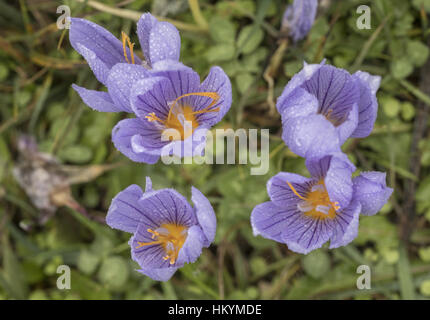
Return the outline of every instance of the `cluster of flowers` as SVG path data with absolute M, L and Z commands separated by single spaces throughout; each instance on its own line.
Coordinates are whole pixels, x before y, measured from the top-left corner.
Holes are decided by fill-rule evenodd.
M 320 64 L 305 64 L 303 69 L 292 78 L 277 101 L 277 110 L 281 115 L 283 130 L 282 137 L 287 146 L 296 154 L 306 158 L 306 166 L 312 176 L 308 178 L 292 173 L 280 172 L 268 181 L 267 186 L 270 201 L 257 205 L 251 215 L 251 223 L 254 234 L 286 244 L 291 251 L 306 254 L 330 240 L 330 249 L 347 245 L 357 236 L 360 213 L 364 215 L 375 215 L 387 201 L 393 190 L 386 186 L 386 174 L 381 172 L 362 172 L 359 176 L 352 178 L 355 167 L 341 150 L 341 145 L 350 137 L 363 138 L 371 134 L 377 115 L 378 106 L 376 96 L 380 83 L 380 77 L 359 71 L 351 75 L 347 71 L 328 65 L 324 61 Z M 295 0 L 292 6 L 288 7 L 284 15 L 281 28 L 287 31 L 295 43 L 307 35 L 314 21 L 318 4 L 317 0 Z
M 312 178 L 307 178 L 291 173 L 280 173 L 268 181 L 268 191 L 271 201 L 259 205 L 252 211 L 251 222 L 254 233 L 287 244 L 292 251 L 307 253 L 330 240 L 332 248 L 345 245 L 357 235 L 359 214 L 371 215 L 377 213 L 393 191 L 385 186 L 385 173 L 367 172 L 353 179 L 355 167 L 339 149 L 348 137 L 364 137 L 370 134 L 376 118 L 377 104 L 375 94 L 381 80 L 362 71 L 351 75 L 343 70 L 323 64 L 305 65 L 302 71 L 293 77 L 277 101 L 277 108 L 282 117 L 284 141 L 292 151 L 305 158 Z M 193 139 L 197 129 L 207 130 L 220 121 L 229 109 L 232 101 L 230 80 L 220 67 L 212 67 L 206 79 L 201 84 L 198 73 L 179 62 L 180 48 L 180 34 L 171 23 L 157 21 L 151 14 L 143 14 L 137 25 L 137 33 L 146 61 L 142 61 L 133 51 L 134 45 L 126 34 L 122 33 L 122 42 L 114 37 L 109 31 L 87 20 L 72 18 L 70 33 L 70 43 L 86 60 L 98 80 L 107 87 L 107 91 L 96 91 L 73 85 L 84 102 L 93 109 L 104 112 L 128 112 L 136 116 L 119 122 L 113 129 L 112 139 L 116 148 L 133 161 L 152 164 L 158 161 L 164 147 L 174 146 L 168 150 L 181 150 L 180 156 L 187 156 L 185 145 Z M 167 281 L 183 264 L 193 262 L 200 256 L 203 247 L 208 247 L 214 239 L 216 230 L 216 217 L 209 200 L 196 188 L 192 187 L 193 208 L 184 197 L 173 189 L 153 190 L 151 181 L 148 176 L 144 193 L 138 185 L 130 185 L 113 199 L 106 220 L 109 226 L 133 234 L 129 242 L 133 258 L 140 266 L 140 272 L 156 280 Z M 295 2 L 285 13 L 283 25 L 290 29 L 290 36 L 296 41 L 309 31 L 316 13 L 316 0 Z M 170 133 L 171 129 L 181 133 L 174 138 Z
M 116 148 L 133 161 L 152 164 L 157 162 L 163 149 L 170 146 L 169 150 L 182 152 L 178 156 L 187 155 L 185 145 L 193 139 L 196 129 L 207 130 L 221 120 L 230 107 L 232 98 L 230 80 L 220 67 L 212 67 L 206 79 L 201 84 L 199 75 L 192 69 L 179 62 L 181 40 L 178 31 L 171 23 L 157 21 L 150 13 L 142 15 L 137 24 L 137 34 L 146 60 L 142 61 L 133 51 L 134 45 L 126 34 L 122 32 L 122 42 L 101 26 L 84 19 L 71 18 L 70 41 L 74 49 L 84 57 L 98 80 L 107 87 L 107 92 L 91 90 L 76 85 L 72 86 L 88 106 L 95 110 L 103 112 L 132 112 L 136 117 L 122 120 L 113 128 L 112 139 Z M 216 227 L 216 218 L 211 204 L 199 190 L 192 188 L 193 209 L 182 195 L 172 189 L 152 190 L 150 178 L 147 178 L 145 193 L 137 185 L 133 185 L 118 194 L 112 201 L 106 220 L 109 226 L 133 234 L 130 243 L 133 258 L 141 267 L 140 272 L 156 280 L 167 281 L 179 267 L 195 261 L 204 247 L 208 247 L 214 239 Z

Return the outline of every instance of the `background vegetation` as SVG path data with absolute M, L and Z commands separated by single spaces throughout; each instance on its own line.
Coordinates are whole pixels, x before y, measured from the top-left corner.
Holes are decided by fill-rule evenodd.
M 359 236 L 347 247 L 331 250 L 324 247 L 306 256 L 290 252 L 286 246 L 252 235 L 249 219 L 253 206 L 267 200 L 266 181 L 280 170 L 306 174 L 304 160 L 291 153 L 281 140 L 280 115 L 271 112 L 266 100 L 267 86 L 263 74 L 278 46 L 280 21 L 288 1 L 274 0 L 270 1 L 148 0 L 103 1 L 1 0 L 0 8 L 0 299 L 324 299 L 424 299 L 430 297 L 430 144 L 428 122 L 430 101 L 429 24 L 430 2 L 426 0 L 322 1 L 316 21 L 307 38 L 296 45 L 291 44 L 282 56 L 275 78 L 275 96 L 279 95 L 291 76 L 301 68 L 303 61 L 319 63 L 324 56 L 329 63 L 352 72 L 359 69 L 383 76 L 378 95 L 380 108 L 374 131 L 367 139 L 349 141 L 343 148 L 360 170 L 386 170 L 388 183 L 395 190 L 388 204 L 376 216 L 360 218 Z M 121 30 L 129 34 L 138 47 L 135 21 L 143 11 L 166 17 L 180 29 L 182 38 L 181 60 L 205 77 L 211 65 L 221 65 L 231 78 L 234 98 L 231 110 L 217 128 L 270 128 L 270 172 L 263 176 L 250 176 L 248 165 L 149 165 L 132 163 L 114 148 L 111 141 L 111 130 L 115 123 L 127 115 L 101 113 L 89 110 L 71 88 L 72 82 L 91 88 L 100 87 L 84 61 L 70 46 L 67 30 L 58 30 L 56 8 L 62 4 L 70 5 L 72 16 L 84 17 L 102 25 L 119 37 Z M 203 253 L 196 263 L 183 268 L 167 283 L 158 283 L 134 271 L 138 267 L 130 258 L 128 234 L 110 229 L 103 221 L 111 200 L 119 191 L 133 183 L 143 186 L 147 175 L 151 176 L 155 188 L 174 187 L 189 197 L 192 184 L 211 199 L 217 215 L 218 227 L 215 243 Z M 34 136 L 41 150 L 57 158 L 59 163 L 43 160 L 19 151 L 18 140 L 22 134 Z M 372 270 L 372 290 L 356 290 L 356 268 L 362 264 L 370 265 Z M 72 268 L 72 289 L 60 291 L 56 287 L 57 267 L 65 263 Z M 356 29 L 357 8 L 361 3 L 371 6 L 371 30 Z M 38 210 L 33 201 L 48 189 L 55 193 L 54 210 Z M 13 174 L 13 169 L 22 171 L 36 195 L 28 196 Z M 43 183 L 35 183 L 33 173 L 42 168 L 49 174 Z M 60 188 L 55 184 L 59 177 L 68 184 Z

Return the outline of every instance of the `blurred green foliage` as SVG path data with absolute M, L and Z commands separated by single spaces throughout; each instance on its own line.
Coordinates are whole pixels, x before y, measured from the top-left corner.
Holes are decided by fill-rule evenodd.
M 300 69 L 304 60 L 311 63 L 326 58 L 327 62 L 352 72 L 359 69 L 383 76 L 378 95 L 380 108 L 374 131 L 367 139 L 349 141 L 343 148 L 360 170 L 388 171 L 388 184 L 396 190 L 389 202 L 377 216 L 360 218 L 359 236 L 347 247 L 331 250 L 325 247 L 305 256 L 290 252 L 286 246 L 253 235 L 249 222 L 250 213 L 255 205 L 267 200 L 266 181 L 278 171 L 291 171 L 306 175 L 304 160 L 291 153 L 282 143 L 280 117 L 270 113 L 266 102 L 267 86 L 262 75 L 278 45 L 280 20 L 286 5 L 282 0 L 262 1 L 199 1 L 202 17 L 194 17 L 186 1 L 125 1 L 121 9 L 169 16 L 178 25 L 182 36 L 181 60 L 205 77 L 211 65 L 220 65 L 231 78 L 233 89 L 233 106 L 218 128 L 270 128 L 270 170 L 265 176 L 250 176 L 249 165 L 150 165 L 133 163 L 120 154 L 111 144 L 111 128 L 125 115 L 90 111 L 71 88 L 72 82 L 90 88 L 100 87 L 84 61 L 69 45 L 67 32 L 56 28 L 56 7 L 61 4 L 69 5 L 73 16 L 85 17 L 105 27 L 118 36 L 123 29 L 136 42 L 134 15 L 127 18 L 101 11 L 78 1 L 23 1 L 0 2 L 0 219 L 0 299 L 322 299 L 371 299 L 430 298 L 430 138 L 419 140 L 421 176 L 417 177 L 410 170 L 410 147 L 417 104 L 423 102 L 429 104 L 430 97 L 419 90 L 420 69 L 429 57 L 429 48 L 425 41 L 429 35 L 428 16 L 430 5 L 427 0 L 324 1 L 330 5 L 321 8 L 312 30 L 304 41 L 287 48 L 275 79 L 275 96 L 279 96 L 288 80 Z M 158 283 L 134 271 L 138 266 L 130 259 L 129 234 L 112 230 L 95 218 L 104 218 L 112 197 L 132 183 L 144 186 L 145 176 L 151 176 L 155 188 L 173 187 L 189 198 L 191 184 L 208 196 L 216 211 L 218 227 L 215 243 L 193 264 L 185 266 L 168 283 Z M 64 164 L 80 166 L 119 163 L 123 164 L 90 181 L 72 186 L 72 196 L 90 213 L 86 217 L 72 208 L 62 207 L 45 223 L 39 224 L 40 211 L 35 208 L 13 177 L 12 170 L 19 162 L 16 143 L 21 132 L 36 136 L 40 150 L 54 155 Z M 418 188 L 415 196 L 417 219 L 407 251 L 399 236 L 406 180 L 416 181 Z M 56 287 L 57 265 L 68 264 L 72 269 L 72 289 L 60 291 Z M 372 270 L 372 290 L 356 290 L 357 267 L 362 264 L 370 265 Z M 371 30 L 358 30 L 356 7 L 367 3 L 371 8 Z M 112 8 L 119 2 L 110 0 L 102 2 Z

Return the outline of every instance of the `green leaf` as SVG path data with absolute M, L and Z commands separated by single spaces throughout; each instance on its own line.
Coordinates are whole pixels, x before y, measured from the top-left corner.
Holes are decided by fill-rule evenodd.
M 213 40 L 218 43 L 225 43 L 234 44 L 235 41 L 236 29 L 234 25 L 230 20 L 223 18 L 219 16 L 215 16 L 210 20 L 209 25 L 209 32 Z
M 400 291 L 402 299 L 409 300 L 413 300 L 415 295 L 414 285 L 408 259 L 407 252 L 405 245 L 401 244 L 399 248 L 399 254 L 398 271 L 397 275 L 399 280 Z
M 65 147 L 59 151 L 59 156 L 62 160 L 67 161 L 73 163 L 86 163 L 90 161 L 92 157 L 92 151 L 89 147 L 81 145 L 73 145 Z
M 422 66 L 426 61 L 429 55 L 429 49 L 426 45 L 419 41 L 414 40 L 416 41 L 408 41 L 407 46 L 407 52 L 408 60 L 412 62 L 415 66 Z
M 391 63 L 391 72 L 394 78 L 398 79 L 402 79 L 407 77 L 412 73 L 414 68 L 412 62 L 408 59 L 410 58 L 403 57 L 402 58 L 395 60 Z
M 100 261 L 100 256 L 95 255 L 95 254 L 88 250 L 82 250 L 79 255 L 78 259 L 77 266 L 84 274 L 90 275 L 94 272 L 98 265 Z
M 401 108 L 400 102 L 396 99 L 390 96 L 386 97 L 382 97 L 379 101 L 381 106 L 384 112 L 388 117 L 393 118 L 397 117 L 398 114 Z
M 235 81 L 236 79 L 236 84 L 238 88 L 240 93 L 244 93 L 250 86 L 253 82 L 254 81 L 254 77 L 249 73 L 240 73 L 240 74 L 236 76 Z
M 306 273 L 310 275 L 311 277 L 316 279 L 321 278 L 327 273 L 330 267 L 330 261 L 329 257 L 327 253 L 321 250 L 315 250 L 305 256 L 302 260 L 303 267 Z
M 237 46 L 240 52 L 244 54 L 248 54 L 252 52 L 257 49 L 263 39 L 264 35 L 264 33 L 260 28 L 253 25 L 249 25 L 249 26 L 244 27 L 240 32 L 238 37 Z
M 100 281 L 108 286 L 113 289 L 118 289 L 122 287 L 126 282 L 129 276 L 129 266 L 124 260 L 124 259 L 118 256 L 113 256 L 105 259 L 102 264 L 98 273 L 98 277 Z
M 206 59 L 211 63 L 218 61 L 227 61 L 231 59 L 233 59 L 235 52 L 235 48 L 233 44 L 219 44 L 209 48 L 206 54 Z

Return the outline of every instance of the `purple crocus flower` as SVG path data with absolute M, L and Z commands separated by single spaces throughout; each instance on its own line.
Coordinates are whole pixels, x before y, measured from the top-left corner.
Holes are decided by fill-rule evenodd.
M 155 163 L 161 155 L 175 154 L 180 157 L 185 156 L 201 155 L 203 148 L 198 153 L 195 149 L 204 142 L 207 130 L 222 119 L 231 106 L 232 98 L 231 85 L 228 77 L 220 67 L 212 67 L 206 79 L 201 84 L 199 75 L 190 68 L 179 63 L 165 60 L 154 63 L 154 68 L 149 71 L 150 76 L 144 77 L 133 84 L 130 89 L 130 76 L 128 64 L 118 64 L 113 68 L 109 77 L 117 79 L 108 84 L 108 89 L 112 96 L 118 98 L 118 104 L 122 100 L 130 102 L 133 111 L 137 117 L 120 121 L 113 129 L 112 139 L 116 148 L 132 160 L 138 162 Z
M 180 52 L 180 38 L 178 30 L 171 24 L 167 22 L 160 22 L 150 14 L 148 13 L 142 15 L 137 24 L 137 33 L 146 61 L 142 62 L 134 52 L 134 45 L 123 31 L 121 41 L 104 28 L 88 20 L 77 18 L 71 18 L 71 24 L 69 37 L 73 48 L 85 58 L 97 79 L 103 84 L 107 85 L 110 71 L 117 63 L 128 63 L 132 65 L 131 69 L 141 74 L 145 74 L 145 70 L 157 62 L 166 59 L 178 61 Z M 86 104 L 97 111 L 110 112 L 117 112 L 121 111 L 132 112 L 128 104 L 116 104 L 109 93 L 103 91 L 89 90 L 73 84 L 73 87 L 78 93 Z
M 388 198 L 390 192 L 386 191 L 383 195 L 373 202 L 367 196 L 369 192 L 380 192 L 385 189 L 382 182 L 383 174 L 370 177 L 371 182 L 359 180 L 353 184 L 351 175 L 355 168 L 348 160 L 344 154 L 326 155 L 319 159 L 306 159 L 306 165 L 312 177 L 308 178 L 295 174 L 282 172 L 274 176 L 268 181 L 267 188 L 271 201 L 260 204 L 255 207 L 251 216 L 251 222 L 254 234 L 283 243 L 287 244 L 290 250 L 300 253 L 306 254 L 315 249 L 319 248 L 326 242 L 330 240 L 330 248 L 335 248 L 347 245 L 357 236 L 359 219 L 359 215 L 364 204 L 365 214 L 372 210 L 378 209 Z M 372 185 L 374 181 L 376 185 Z
M 393 189 L 386 186 L 386 173 L 372 171 L 370 172 L 363 172 L 358 176 L 353 179 L 353 186 L 356 197 L 361 204 L 362 208 L 361 213 L 364 215 L 375 215 L 383 206 L 387 202 L 393 191 Z
M 73 85 L 74 89 L 79 93 L 84 102 L 92 108 L 99 111 L 124 111 L 136 114 L 136 118 L 120 121 L 113 130 L 113 141 L 118 150 L 135 162 L 156 163 L 165 150 L 164 155 L 193 156 L 196 148 L 204 142 L 206 130 L 221 120 L 230 107 L 232 101 L 230 80 L 220 67 L 212 67 L 206 79 L 201 84 L 199 75 L 190 68 L 178 62 L 180 50 L 180 40 L 179 33 L 174 26 L 166 22 L 158 22 L 151 14 L 143 14 L 138 23 L 137 32 L 147 63 L 142 65 L 139 59 L 133 55 L 133 46 L 127 36 L 122 43 L 102 27 L 83 19 L 72 19 L 70 38 L 73 47 L 84 56 L 98 79 L 107 86 L 108 92 L 90 90 Z
M 304 157 L 321 157 L 327 154 L 340 151 L 340 146 L 350 137 L 367 137 L 372 130 L 376 119 L 378 106 L 376 98 L 376 92 L 379 86 L 380 76 L 373 76 L 365 72 L 359 71 L 352 75 L 342 69 L 328 65 L 322 64 L 305 64 L 303 69 L 289 81 L 277 102 L 277 108 L 282 117 L 283 129 L 283 139 L 289 148 L 295 153 Z
M 296 42 L 302 39 L 307 35 L 313 24 L 315 19 L 318 4 L 318 0 L 294 0 L 293 4 L 288 6 L 284 14 L 281 25 L 281 30 L 286 30 L 295 43 Z
M 208 247 L 214 240 L 216 229 L 216 219 L 214 211 L 208 199 L 197 189 L 192 187 L 192 198 L 193 208 L 184 197 L 176 191 L 172 189 L 153 190 L 151 180 L 147 177 L 145 193 L 136 185 L 132 185 L 122 191 L 113 199 L 107 215 L 106 221 L 109 226 L 133 234 L 129 242 L 131 249 L 132 259 L 138 263 L 141 269 L 137 270 L 157 281 L 168 281 L 176 271 L 186 263 L 193 263 L 201 254 L 203 247 Z

